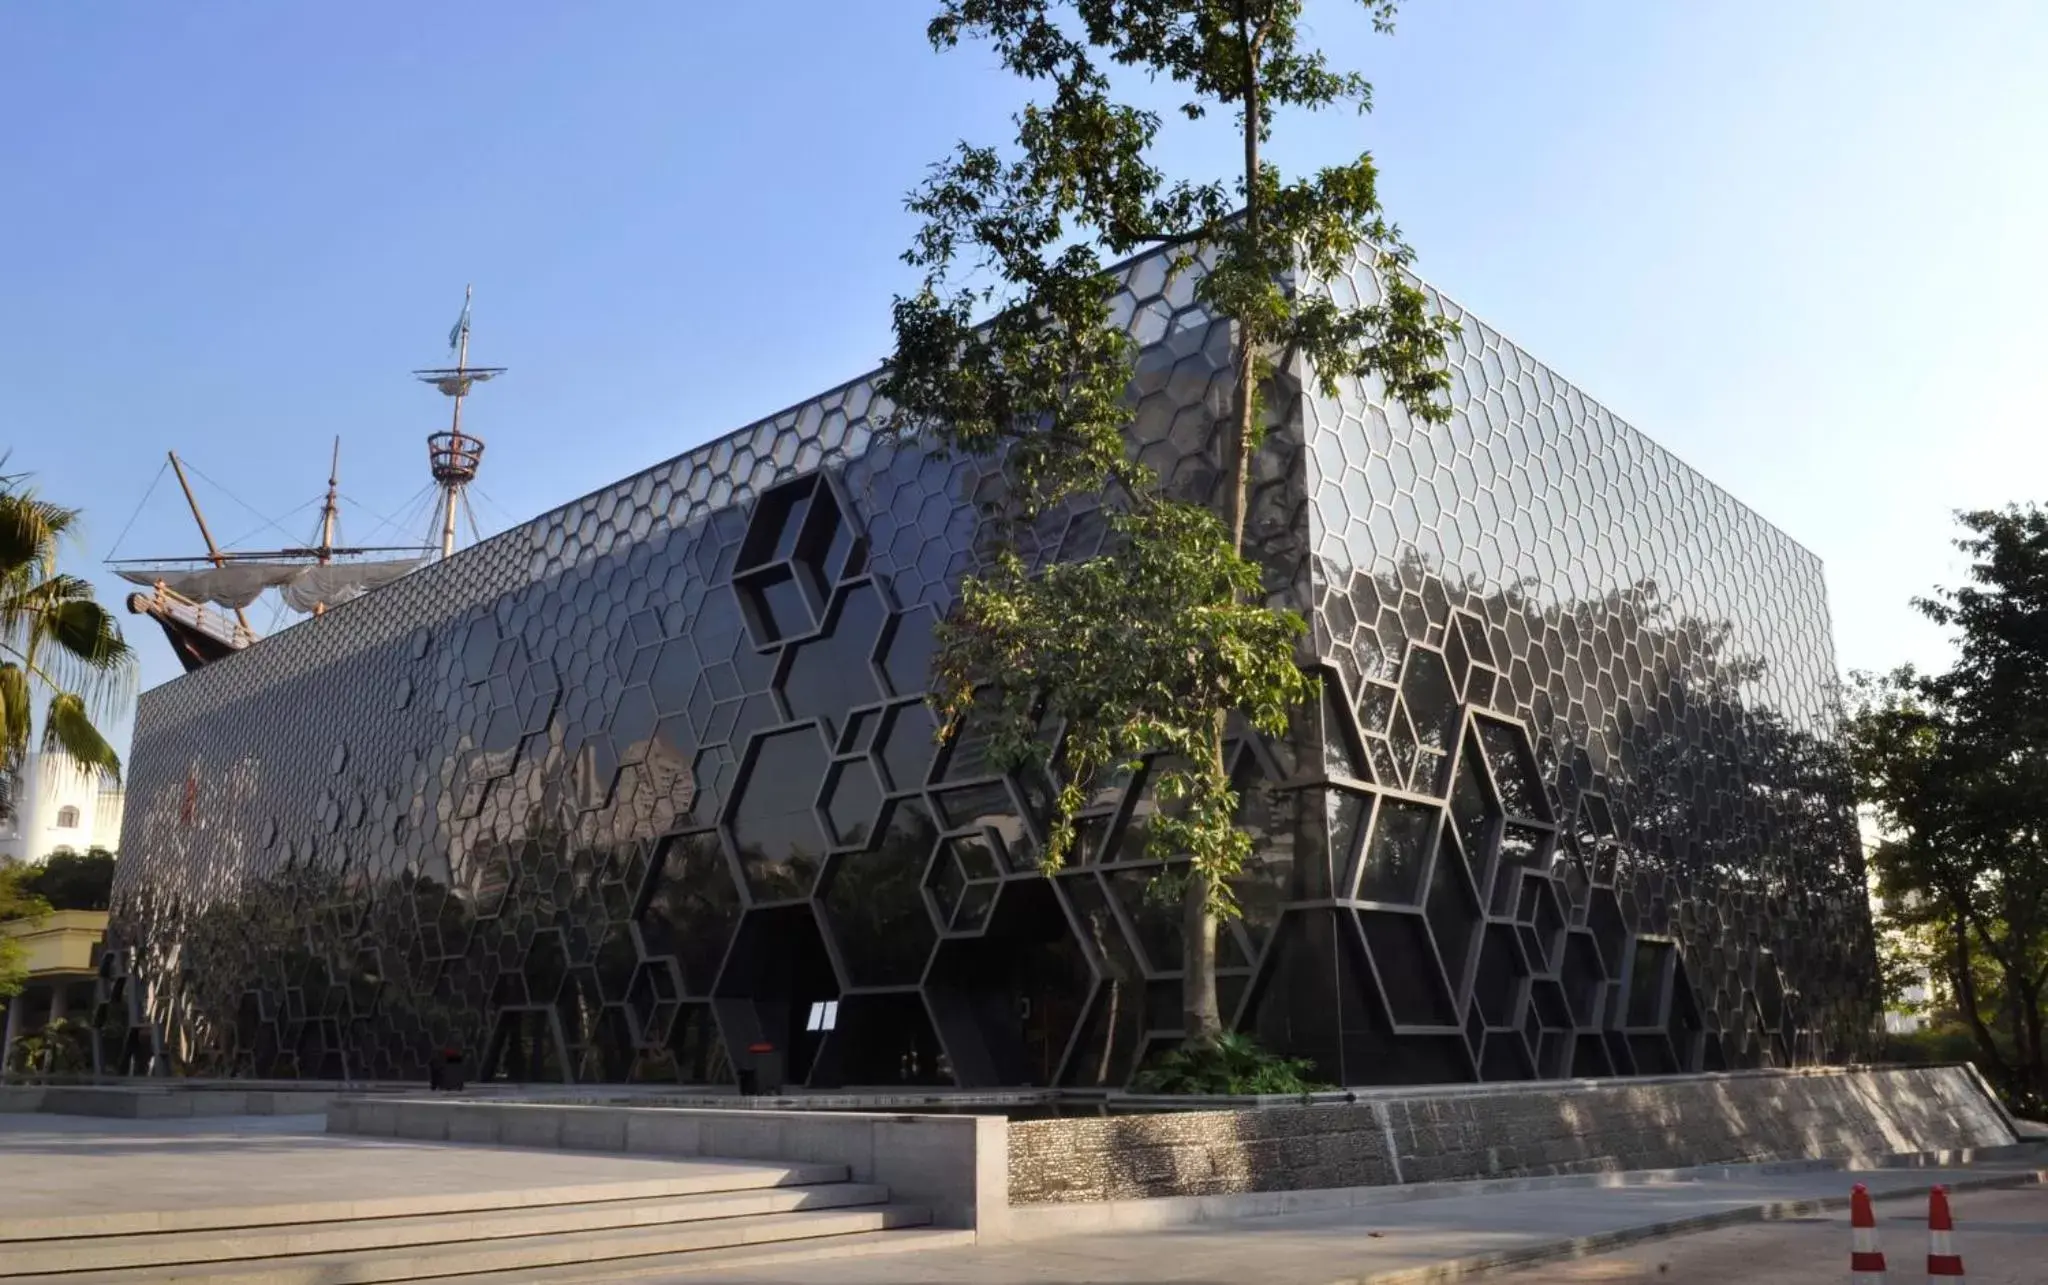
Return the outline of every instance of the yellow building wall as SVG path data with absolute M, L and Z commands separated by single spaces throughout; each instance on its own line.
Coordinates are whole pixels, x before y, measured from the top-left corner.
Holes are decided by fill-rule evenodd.
M 29 976 L 34 979 L 67 975 L 88 975 L 96 970 L 95 948 L 103 937 L 107 926 L 108 914 L 103 911 L 54 911 L 37 920 L 0 923 L 0 934 L 19 941 L 25 946 Z

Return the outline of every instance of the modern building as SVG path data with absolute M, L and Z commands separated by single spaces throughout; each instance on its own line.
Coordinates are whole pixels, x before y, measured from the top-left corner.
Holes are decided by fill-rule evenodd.
M 124 790 L 103 784 L 97 776 L 82 772 L 67 761 L 40 753 L 27 755 L 20 769 L 3 783 L 10 803 L 7 815 L 0 817 L 0 862 L 38 862 L 60 847 L 82 852 L 96 846 L 112 849 L 118 846 L 124 806 Z
M 1179 915 L 1155 899 L 1138 829 L 1152 805 L 1142 776 L 1102 790 L 1068 870 L 1041 876 L 1031 783 L 994 774 L 971 742 L 938 747 L 924 697 L 935 625 L 974 562 L 992 467 L 879 439 L 875 376 L 850 383 L 597 492 L 142 696 L 100 1029 L 130 1023 L 117 1070 L 419 1079 L 433 1050 L 459 1044 L 495 1078 L 718 1081 L 767 1042 L 796 1084 L 1117 1086 L 1178 1033 Z M 1364 382 L 1329 397 L 1293 366 L 1268 401 L 1276 419 L 1256 471 L 1250 530 L 1274 597 L 1309 616 L 1323 698 L 1280 743 L 1239 735 L 1230 753 L 1258 850 L 1222 945 L 1222 995 L 1235 1022 L 1343 1084 L 1629 1074 L 1813 1062 L 1851 1054 L 1878 1024 L 1874 956 L 1854 821 L 1833 743 L 1835 671 L 1821 568 L 1814 556 L 1453 303 L 1436 299 L 1464 328 L 1452 351 L 1454 419 L 1421 425 Z M 1186 495 L 1207 496 L 1218 477 L 1211 426 L 1230 401 L 1229 341 L 1161 255 L 1128 263 L 1118 309 L 1141 345 L 1132 447 Z M 1042 534 L 1044 557 L 1090 556 L 1103 538 L 1097 514 L 1078 510 Z M 1295 283 L 1350 303 L 1380 288 L 1365 265 L 1339 280 Z

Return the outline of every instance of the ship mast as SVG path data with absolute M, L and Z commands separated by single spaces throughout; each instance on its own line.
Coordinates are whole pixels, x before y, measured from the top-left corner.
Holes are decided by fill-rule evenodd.
M 215 543 L 194 493 L 186 476 L 182 463 L 175 451 L 167 452 L 168 459 L 206 546 L 209 560 L 217 567 L 228 566 L 228 560 Z M 234 611 L 237 622 L 246 633 L 250 628 L 244 609 L 237 607 Z
M 336 523 L 338 511 L 338 463 L 340 440 L 338 434 L 334 440 L 327 490 L 323 501 L 320 542 L 316 552 L 317 565 L 329 565 L 332 561 Z M 313 614 L 317 617 L 324 614 L 327 604 L 322 601 L 314 604 Z
M 473 289 L 466 289 L 463 310 L 448 339 L 455 366 L 412 373 L 454 400 L 449 428 L 428 436 L 429 463 L 438 494 L 434 515 L 438 543 L 427 546 L 339 547 L 339 437 L 333 445 L 315 545 L 256 551 L 225 551 L 215 541 L 178 454 L 169 452 L 169 462 L 206 547 L 204 557 L 108 560 L 107 566 L 121 577 L 150 591 L 129 596 L 128 610 L 156 619 L 188 672 L 237 652 L 256 640 L 245 610 L 262 592 L 275 591 L 286 609 L 321 616 L 330 607 L 402 578 L 421 564 L 420 554 L 435 551 L 443 558 L 453 555 L 466 489 L 477 476 L 485 442 L 463 427 L 464 400 L 475 385 L 505 373 L 505 368 L 471 366 L 468 353 Z M 212 608 L 232 609 L 233 625 Z M 358 561 L 363 555 L 410 555 Z
M 462 314 L 450 334 L 450 347 L 457 357 L 456 367 L 414 371 L 416 378 L 433 385 L 453 400 L 450 428 L 428 436 L 430 473 L 441 494 L 438 503 L 440 554 L 445 559 L 454 553 L 457 525 L 466 489 L 476 478 L 485 444 L 481 438 L 462 429 L 463 402 L 473 386 L 504 373 L 506 368 L 470 367 L 467 361 L 474 286 L 467 286 Z

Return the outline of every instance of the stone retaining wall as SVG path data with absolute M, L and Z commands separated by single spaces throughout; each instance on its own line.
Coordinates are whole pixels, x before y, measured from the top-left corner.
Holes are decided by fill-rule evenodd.
M 335 1095 L 331 1092 L 167 1087 L 119 1087 L 51 1085 L 0 1085 L 0 1114 L 38 1113 L 124 1119 L 148 1119 L 258 1115 L 317 1115 L 325 1111 Z
M 2009 1145 L 2015 1140 L 2009 1119 L 1967 1065 L 1739 1074 L 1650 1081 L 1566 1082 L 1445 1091 L 1428 1089 L 1361 1095 L 1355 1103 L 1011 1122 L 1008 1148 L 1009 1198 L 1016 1206 L 1550 1175 L 1811 1158 L 1856 1158 Z

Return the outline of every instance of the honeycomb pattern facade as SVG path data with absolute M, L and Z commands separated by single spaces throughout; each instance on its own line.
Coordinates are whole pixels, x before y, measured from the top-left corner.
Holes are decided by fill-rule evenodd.
M 924 701 L 934 626 L 976 558 L 979 516 L 1000 483 L 989 467 L 878 439 L 874 379 L 860 380 L 603 490 L 144 696 L 98 1024 L 108 1069 L 276 1077 L 421 1079 L 435 1050 L 459 1046 L 504 1080 L 725 1082 L 759 1042 L 776 1046 L 792 1084 L 1119 1086 L 1180 1024 L 1179 914 L 1149 895 L 1144 774 L 1101 790 L 1070 868 L 1051 880 L 1036 872 L 1043 817 L 1034 783 L 991 772 L 969 730 L 941 746 Z M 1222 943 L 1222 998 L 1239 1023 L 1346 1083 L 1602 1074 L 1788 1063 L 1836 1056 L 1865 1030 L 1876 983 L 1852 827 L 1830 741 L 1832 659 L 1819 568 L 1810 555 L 1467 317 L 1451 427 L 1416 426 L 1363 385 L 1326 400 L 1295 370 L 1278 380 L 1248 528 L 1274 600 L 1309 614 L 1324 698 L 1285 739 L 1233 738 L 1229 753 L 1259 850 Z M 1231 399 L 1227 338 L 1156 255 L 1126 264 L 1119 313 L 1141 345 L 1133 448 L 1185 495 L 1207 496 L 1217 476 L 1212 427 Z M 1082 557 L 1100 549 L 1101 523 L 1084 507 L 1041 528 L 1039 558 Z M 1373 290 L 1366 271 L 1303 289 Z

